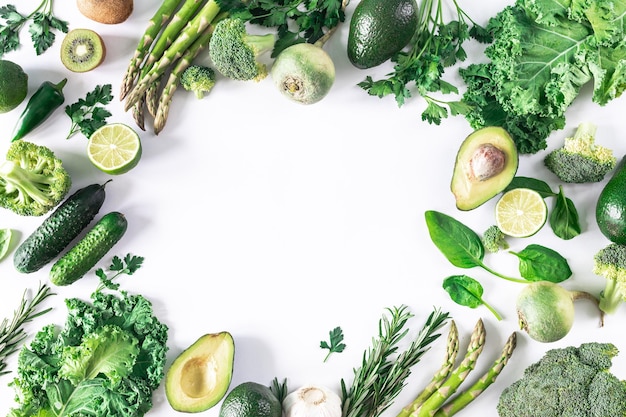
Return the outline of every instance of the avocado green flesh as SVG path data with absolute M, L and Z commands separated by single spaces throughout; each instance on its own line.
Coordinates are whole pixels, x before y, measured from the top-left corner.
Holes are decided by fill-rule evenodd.
M 599 196 L 596 206 L 596 221 L 601 232 L 611 241 L 618 244 L 626 244 L 626 193 L 623 192 L 626 188 L 626 157 L 624 157 L 617 168 L 614 174 L 604 187 Z
M 505 189 L 510 183 L 516 174 L 518 166 L 518 152 L 513 140 L 505 130 L 499 127 L 487 127 L 475 131 L 465 139 L 458 150 L 453 172 L 450 188 L 455 198 L 457 208 L 464 211 L 473 209 L 483 204 Z M 486 146 L 493 147 L 503 154 L 503 164 L 499 171 L 486 178 L 478 178 L 472 170 L 472 160 L 480 149 Z
M 183 412 L 198 412 L 207 410 L 217 404 L 225 395 L 229 387 L 232 377 L 234 358 L 234 343 L 231 335 L 227 332 L 203 335 L 192 345 L 178 356 L 167 371 L 165 383 L 165 388 L 167 399 L 173 409 Z
M 361 69 L 371 68 L 381 64 L 389 59 L 408 44 L 417 28 L 417 4 L 415 0 L 362 0 L 356 7 L 350 22 L 347 46 L 348 58 L 354 66 Z

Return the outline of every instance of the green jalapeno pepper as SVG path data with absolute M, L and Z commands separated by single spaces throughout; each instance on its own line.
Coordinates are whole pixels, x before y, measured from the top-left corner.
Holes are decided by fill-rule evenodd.
M 41 85 L 30 98 L 14 129 L 12 141 L 19 140 L 29 133 L 41 124 L 58 108 L 64 103 L 65 99 L 63 89 L 67 81 L 67 77 L 57 84 L 47 81 L 43 82 Z

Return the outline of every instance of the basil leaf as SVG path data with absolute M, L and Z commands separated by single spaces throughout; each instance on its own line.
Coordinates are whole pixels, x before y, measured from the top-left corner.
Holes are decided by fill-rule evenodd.
M 566 259 L 557 252 L 549 248 L 535 244 L 531 244 L 519 252 L 509 251 L 519 258 L 519 271 L 522 277 L 529 281 L 549 281 L 554 283 L 558 283 L 566 280 L 573 274 Z
M 10 245 L 12 236 L 12 230 L 10 229 L 0 229 L 0 260 L 1 260 L 5 257 L 9 250 Z
M 501 316 L 490 306 L 482 298 L 484 290 L 481 284 L 476 280 L 466 275 L 454 275 L 446 278 L 443 282 L 443 287 L 453 301 L 457 304 L 471 308 L 475 308 L 484 305 L 493 313 L 498 320 L 501 320 Z
M 550 186 L 545 182 L 541 180 L 533 178 L 517 176 L 513 178 L 513 179 L 505 189 L 504 192 L 517 188 L 526 188 L 531 189 L 538 192 L 543 198 L 549 197 L 558 195 L 552 191 Z
M 448 260 L 455 266 L 462 268 L 470 268 L 483 265 L 482 261 L 485 254 L 485 250 L 479 235 L 469 228 L 457 220 L 443 213 L 433 210 L 425 211 L 425 217 L 430 236 L 432 241 Z
M 549 223 L 555 235 L 562 239 L 567 240 L 571 239 L 581 233 L 581 228 L 578 213 L 573 201 L 564 195 L 562 187 L 559 187 L 559 194 L 556 196 L 555 203 L 549 217 Z

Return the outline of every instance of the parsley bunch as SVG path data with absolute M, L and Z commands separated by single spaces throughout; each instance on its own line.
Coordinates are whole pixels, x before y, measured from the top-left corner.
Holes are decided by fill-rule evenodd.
M 230 15 L 260 26 L 277 28 L 277 40 L 271 55 L 275 57 L 287 47 L 297 43 L 314 43 L 325 35 L 328 30 L 332 29 L 345 20 L 345 12 L 346 0 L 325 0 L 313 1 L 291 0 L 252 0 L 248 1 L 234 0 L 217 0 L 222 9 L 230 10 Z
M 102 86 L 98 85 L 83 98 L 70 105 L 66 106 L 65 113 L 71 118 L 72 124 L 67 139 L 80 131 L 84 136 L 88 138 L 99 128 L 106 124 L 106 120 L 111 114 L 104 106 L 113 100 L 111 83 Z
M 0 19 L 4 19 L 4 23 L 0 23 L 0 57 L 11 51 L 17 50 L 20 46 L 20 32 L 27 22 L 31 21 L 28 27 L 29 32 L 37 55 L 40 55 L 48 49 L 54 42 L 56 38 L 54 31 L 55 29 L 64 33 L 68 33 L 68 23 L 54 16 L 52 9 L 53 4 L 53 0 L 42 0 L 38 7 L 29 14 L 24 15 L 17 11 L 16 7 L 10 4 L 0 7 Z
M 439 125 L 442 119 L 447 117 L 449 112 L 453 115 L 466 114 L 472 108 L 460 100 L 452 101 L 445 101 L 437 99 L 430 94 L 434 93 L 449 94 L 458 94 L 458 88 L 443 79 L 445 69 L 465 60 L 467 56 L 462 44 L 472 38 L 482 42 L 489 42 L 491 37 L 487 30 L 473 21 L 459 6 L 456 0 L 454 4 L 457 19 L 445 22 L 443 14 L 442 0 L 424 0 L 419 10 L 417 30 L 405 51 L 400 51 L 390 60 L 395 63 L 393 71 L 383 79 L 373 80 L 370 75 L 358 85 L 372 95 L 381 98 L 388 95 L 394 95 L 398 106 L 404 105 L 406 100 L 413 96 L 412 90 L 409 86 L 413 83 L 416 91 L 426 100 L 427 106 L 422 115 L 422 120 Z

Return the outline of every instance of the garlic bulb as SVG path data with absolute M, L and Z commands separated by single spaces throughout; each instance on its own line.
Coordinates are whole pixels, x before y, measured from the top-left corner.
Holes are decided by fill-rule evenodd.
M 341 417 L 342 413 L 342 409 L 341 398 L 334 392 L 323 386 L 308 385 L 300 388 L 287 395 L 283 401 L 283 409 L 285 417 Z

